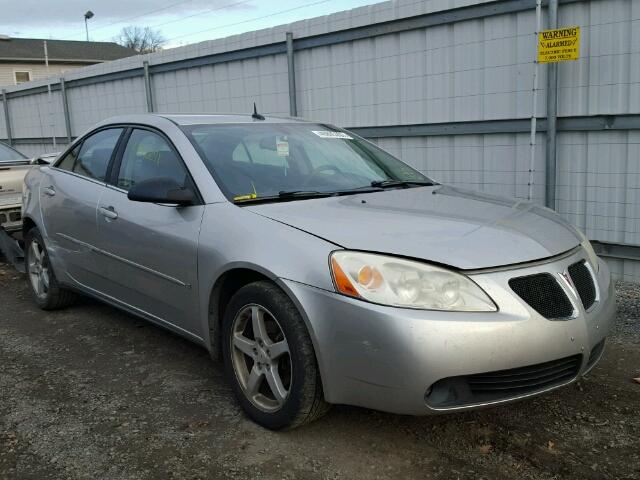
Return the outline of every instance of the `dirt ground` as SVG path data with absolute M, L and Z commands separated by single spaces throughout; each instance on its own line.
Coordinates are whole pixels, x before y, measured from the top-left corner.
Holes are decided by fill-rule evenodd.
M 567 479 L 640 479 L 640 385 L 631 380 L 640 376 L 640 288 L 629 284 L 619 284 L 619 320 L 601 363 L 585 380 L 537 399 L 477 412 L 418 418 L 386 414 L 353 407 L 337 406 L 322 420 L 293 432 L 275 433 L 262 429 L 246 419 L 234 402 L 220 365 L 212 362 L 206 351 L 176 336 L 91 299 L 64 311 L 48 313 L 39 311 L 31 300 L 24 276 L 0 262 L 0 479 L 166 479 L 217 478 L 302 479 L 404 478 Z

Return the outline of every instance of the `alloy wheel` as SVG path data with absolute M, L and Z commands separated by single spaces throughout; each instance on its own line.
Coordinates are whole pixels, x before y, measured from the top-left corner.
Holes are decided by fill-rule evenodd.
M 290 351 L 284 332 L 275 317 L 265 308 L 259 305 L 251 304 L 244 307 L 239 311 L 234 320 L 230 340 L 232 363 L 234 372 L 244 394 L 249 401 L 260 410 L 270 413 L 280 410 L 288 397 L 291 386 L 292 376 L 292 367 Z
M 32 287 L 37 297 L 42 299 L 46 298 L 50 284 L 50 276 L 49 269 L 44 250 L 41 244 L 34 238 L 31 243 L 28 258 L 28 271 Z

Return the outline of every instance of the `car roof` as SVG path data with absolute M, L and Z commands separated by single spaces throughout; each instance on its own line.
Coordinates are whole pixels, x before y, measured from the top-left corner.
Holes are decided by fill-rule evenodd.
M 264 119 L 256 119 L 250 114 L 156 114 L 174 122 L 179 125 L 208 124 L 233 123 L 252 123 L 256 122 L 263 123 L 311 123 L 300 118 L 292 117 L 270 116 L 264 115 Z
M 312 123 L 300 118 L 281 116 L 264 116 L 264 120 L 253 118 L 251 114 L 169 114 L 148 113 L 146 114 L 137 114 L 121 115 L 105 119 L 97 125 L 101 126 L 120 123 L 147 123 L 153 125 L 157 123 L 160 119 L 168 120 L 177 125 L 221 124 L 234 123 Z

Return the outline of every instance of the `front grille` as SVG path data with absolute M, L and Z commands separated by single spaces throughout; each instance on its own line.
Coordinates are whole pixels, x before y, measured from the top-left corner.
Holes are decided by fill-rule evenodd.
M 15 212 L 10 212 L 9 215 L 9 220 L 12 222 L 20 221 L 21 217 L 21 213 L 17 211 Z
M 6 223 L 7 222 L 7 218 L 5 214 L 0 213 L 0 224 Z
M 568 272 L 585 309 L 589 309 L 595 302 L 596 298 L 596 290 L 594 280 L 589 270 L 586 265 L 585 260 L 572 265 L 568 268 Z
M 571 317 L 573 314 L 574 308 L 564 291 L 553 276 L 548 273 L 542 273 L 527 276 L 514 278 L 509 281 L 509 285 L 513 291 L 517 294 L 529 305 L 542 316 L 548 319 L 559 319 Z
M 548 386 L 565 382 L 576 376 L 580 365 L 581 354 L 536 365 L 482 374 L 478 374 L 467 377 L 472 391 L 477 394 L 482 394 L 501 391 L 507 391 L 514 395 L 520 395 L 532 390 L 539 390 Z
M 505 400 L 537 392 L 566 383 L 576 377 L 579 371 L 582 359 L 581 355 L 572 356 L 535 365 L 472 375 L 446 378 L 435 383 L 426 397 L 427 404 L 435 408 L 441 408 L 470 405 Z

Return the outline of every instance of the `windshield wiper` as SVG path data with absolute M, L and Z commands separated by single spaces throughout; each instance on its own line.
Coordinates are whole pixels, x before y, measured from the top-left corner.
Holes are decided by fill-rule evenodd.
M 279 192 L 278 198 L 313 198 L 335 196 L 354 195 L 354 194 L 379 192 L 384 189 L 380 187 L 370 186 L 362 186 L 344 190 L 327 191 L 323 192 L 319 191 L 283 191 Z
M 289 191 L 280 191 L 278 194 L 278 198 L 307 198 L 326 197 L 335 195 L 335 192 L 308 191 L 302 190 L 293 190 Z
M 370 185 L 373 187 L 386 188 L 401 186 L 433 186 L 436 184 L 430 181 L 396 180 L 389 179 L 387 180 L 382 180 L 372 181 Z
M 293 190 L 291 191 L 280 191 L 278 195 L 258 196 L 247 196 L 247 198 L 235 199 L 233 203 L 240 204 L 273 202 L 279 201 L 318 198 L 322 198 L 336 195 L 334 192 L 306 191 L 302 190 Z
M 357 187 L 349 189 L 341 190 L 337 190 L 333 192 L 336 196 L 351 195 L 366 193 L 373 193 L 383 191 L 383 189 L 379 187 L 365 186 L 360 186 L 362 187 Z
M 429 186 L 434 184 L 430 182 L 386 180 L 384 181 L 373 181 L 370 186 L 362 186 L 351 189 L 330 191 L 304 190 L 300 190 L 280 191 L 277 195 L 261 196 L 256 196 L 234 200 L 234 203 L 239 204 L 257 203 L 272 202 L 282 200 L 294 200 L 332 197 L 365 193 L 373 193 L 382 191 L 387 187 L 391 187 L 409 185 Z

